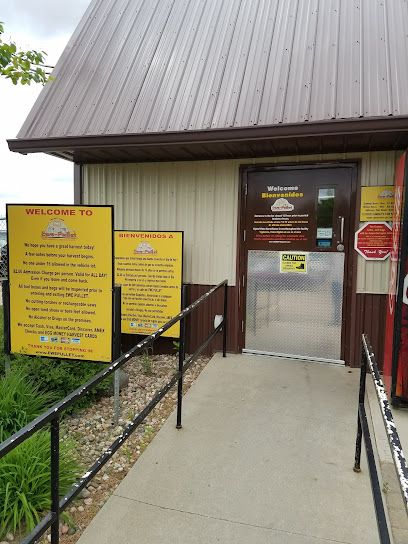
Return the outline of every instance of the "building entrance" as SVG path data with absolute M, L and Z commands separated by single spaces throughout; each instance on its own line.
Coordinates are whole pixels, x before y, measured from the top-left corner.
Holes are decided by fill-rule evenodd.
M 268 167 L 249 169 L 245 174 L 243 233 L 244 247 L 244 267 L 242 275 L 242 283 L 245 287 L 244 351 L 332 361 L 342 361 L 342 338 L 345 292 L 345 274 L 347 269 L 350 220 L 350 207 L 353 165 L 330 166 Z

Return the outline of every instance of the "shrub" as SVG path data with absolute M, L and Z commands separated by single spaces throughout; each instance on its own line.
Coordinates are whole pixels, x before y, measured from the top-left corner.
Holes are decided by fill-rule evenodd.
M 141 355 L 140 358 L 142 369 L 143 374 L 147 376 L 153 376 L 154 372 L 153 373 L 153 368 L 152 359 L 150 355 L 152 352 L 152 348 L 151 348 L 146 348 Z M 151 349 L 151 352 L 149 350 Z
M 29 531 L 38 523 L 41 513 L 50 508 L 50 432 L 40 430 L 0 460 L 0 537 L 9 530 L 15 532 L 23 526 Z M 27 373 L 21 368 L 13 368 L 11 372 L 0 378 L 0 443 L 31 421 L 55 401 L 55 392 L 44 392 L 27 377 Z M 79 467 L 74 458 L 74 445 L 72 441 L 65 440 L 60 442 L 60 489 L 62 494 L 73 483 Z
M 41 430 L 28 439 L 0 460 L 0 537 L 8 531 L 21 531 L 23 527 L 27 531 L 31 531 L 39 521 L 42 513 L 50 509 L 50 432 Z M 72 442 L 65 440 L 60 442 L 60 495 L 67 491 L 74 481 L 78 473 L 78 466 L 74 456 L 74 446 Z
M 15 433 L 36 417 L 55 401 L 56 397 L 52 392 L 43 392 L 28 379 L 24 371 L 20 369 L 15 369 L 0 379 L 0 434 L 5 438 Z
M 31 357 L 23 355 L 16 355 L 11 362 L 12 369 L 22 369 L 29 379 L 39 390 L 52 392 L 58 401 L 62 399 L 74 390 L 82 385 L 103 369 L 104 365 L 75 360 L 69 361 L 65 361 L 49 359 L 38 357 Z M 108 377 L 95 387 L 84 397 L 73 405 L 69 411 L 76 410 L 90 405 L 97 399 L 111 391 L 112 380 Z

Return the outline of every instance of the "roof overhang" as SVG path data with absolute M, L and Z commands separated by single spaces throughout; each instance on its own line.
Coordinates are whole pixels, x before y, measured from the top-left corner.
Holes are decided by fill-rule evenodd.
M 403 149 L 408 147 L 408 117 L 389 117 L 380 118 L 362 118 L 347 120 L 335 120 L 297 124 L 284 124 L 241 128 L 236 127 L 195 131 L 149 133 L 117 135 L 52 137 L 8 140 L 9 150 L 24 154 L 42 152 L 78 163 L 146 162 L 159 161 L 197 160 L 308 154 L 342 152 L 373 151 L 395 149 Z

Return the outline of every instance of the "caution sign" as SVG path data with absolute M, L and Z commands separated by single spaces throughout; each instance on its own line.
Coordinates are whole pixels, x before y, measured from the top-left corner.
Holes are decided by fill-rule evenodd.
M 10 330 L 11 352 L 42 356 L 108 362 L 112 361 L 112 322 L 113 258 L 113 206 L 83 206 L 7 205 L 10 297 Z
M 151 334 L 180 312 L 181 307 L 183 232 L 119 231 L 115 231 L 115 282 L 121 285 L 121 329 L 122 333 L 146 335 Z M 179 337 L 179 322 L 162 335 L 170 337 Z
M 288 273 L 307 274 L 307 253 L 293 252 L 280 252 L 280 273 Z

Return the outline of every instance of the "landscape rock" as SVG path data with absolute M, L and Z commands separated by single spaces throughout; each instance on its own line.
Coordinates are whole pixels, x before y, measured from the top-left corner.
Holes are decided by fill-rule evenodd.
M 89 497 L 91 493 L 90 492 L 87 488 L 85 488 L 79 493 L 79 497 L 85 499 Z

